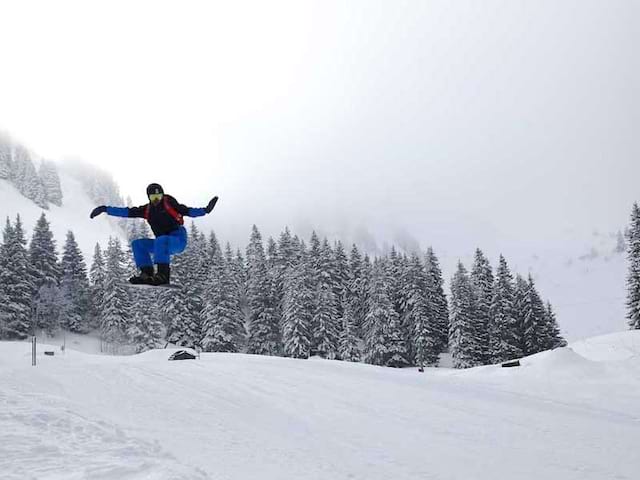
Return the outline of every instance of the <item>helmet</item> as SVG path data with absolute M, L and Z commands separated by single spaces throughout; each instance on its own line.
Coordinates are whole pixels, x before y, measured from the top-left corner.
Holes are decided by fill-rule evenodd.
M 153 183 L 149 184 L 146 190 L 147 196 L 151 195 L 152 194 L 164 194 L 164 192 L 162 186 L 156 183 Z

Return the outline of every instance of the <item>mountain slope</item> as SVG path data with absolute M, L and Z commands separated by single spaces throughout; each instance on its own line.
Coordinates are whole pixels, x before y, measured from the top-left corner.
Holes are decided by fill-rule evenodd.
M 61 208 L 51 204 L 49 210 L 43 210 L 30 200 L 21 195 L 19 191 L 6 180 L 0 180 L 0 217 L 3 229 L 7 216 L 14 223 L 16 214 L 20 214 L 28 239 L 37 221 L 43 211 L 49 221 L 60 254 L 68 230 L 72 230 L 81 249 L 88 267 L 91 261 L 96 242 L 105 246 L 109 236 L 117 236 L 122 238 L 123 234 L 114 222 L 101 219 L 90 220 L 89 214 L 95 205 L 85 192 L 84 188 L 79 180 L 62 169 L 59 173 L 63 196 L 63 203 Z
M 634 478 L 640 465 L 635 449 L 640 432 L 640 363 L 640 332 L 626 332 L 598 340 L 598 361 L 582 356 L 585 344 L 527 357 L 520 368 L 482 367 L 465 371 L 429 369 L 424 373 L 321 360 L 301 360 L 234 354 L 203 354 L 199 361 L 167 362 L 168 350 L 158 350 L 131 357 L 109 357 L 68 351 L 64 356 L 38 357 L 39 365 L 31 368 L 28 343 L 0 342 L 0 404 L 10 406 L 0 412 L 0 469 L 7 478 L 23 478 L 27 468 L 45 478 L 203 478 L 414 479 L 418 478 L 565 479 Z M 617 351 L 623 346 L 627 354 L 617 357 L 602 353 L 607 349 Z

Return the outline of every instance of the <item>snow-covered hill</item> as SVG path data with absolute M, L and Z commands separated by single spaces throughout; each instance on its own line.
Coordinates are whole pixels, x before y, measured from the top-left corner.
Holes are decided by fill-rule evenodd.
M 640 466 L 637 445 L 640 432 L 640 332 L 631 331 L 590 340 L 525 359 L 521 368 L 481 367 L 465 371 L 429 368 L 425 373 L 322 360 L 298 360 L 235 354 L 203 354 L 200 360 L 168 362 L 169 350 L 157 350 L 126 358 L 86 354 L 68 349 L 64 355 L 44 356 L 40 347 L 37 367 L 30 366 L 30 344 L 0 342 L 0 470 L 2 478 L 201 479 L 466 479 L 635 479 Z
M 89 197 L 80 181 L 64 169 L 60 169 L 59 173 L 63 196 L 63 203 L 61 207 L 50 205 L 49 210 L 44 210 L 25 197 L 10 183 L 6 180 L 0 180 L 0 217 L 3 229 L 7 216 L 13 223 L 17 214 L 20 214 L 28 238 L 30 237 L 37 220 L 44 211 L 49 221 L 57 243 L 58 253 L 60 253 L 68 230 L 73 230 L 76 240 L 81 248 L 88 268 L 91 260 L 96 242 L 105 246 L 109 236 L 123 237 L 123 233 L 116 225 L 114 221 L 98 219 L 98 221 L 89 219 L 89 214 L 96 205 Z

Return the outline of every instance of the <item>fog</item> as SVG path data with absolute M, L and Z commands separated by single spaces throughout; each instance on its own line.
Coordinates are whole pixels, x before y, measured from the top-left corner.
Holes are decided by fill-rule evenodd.
M 285 225 L 306 237 L 313 228 L 331 237 L 367 244 L 372 250 L 393 242 L 409 249 L 431 245 L 451 256 L 467 255 L 478 245 L 490 251 L 552 249 L 561 239 L 588 236 L 595 228 L 608 233 L 625 227 L 632 202 L 638 200 L 640 169 L 640 95 L 638 90 L 640 9 L 637 1 L 391 1 L 227 3 L 181 2 L 179 9 L 145 2 L 110 3 L 98 9 L 80 2 L 30 3 L 0 7 L 0 51 L 4 60 L 0 80 L 0 126 L 41 154 L 53 158 L 80 157 L 111 172 L 126 194 L 142 204 L 147 183 L 159 182 L 182 202 L 201 207 L 216 193 L 221 199 L 215 213 L 202 222 L 237 243 L 245 243 L 254 222 L 268 235 L 277 235 Z

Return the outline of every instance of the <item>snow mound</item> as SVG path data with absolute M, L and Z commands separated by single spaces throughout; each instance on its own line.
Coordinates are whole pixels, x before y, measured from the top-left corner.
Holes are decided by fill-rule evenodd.
M 595 337 L 584 340 L 571 344 L 571 348 L 582 356 L 591 360 L 598 361 L 620 361 L 640 357 L 640 330 L 630 330 L 632 331 L 617 332 L 612 334 Z

